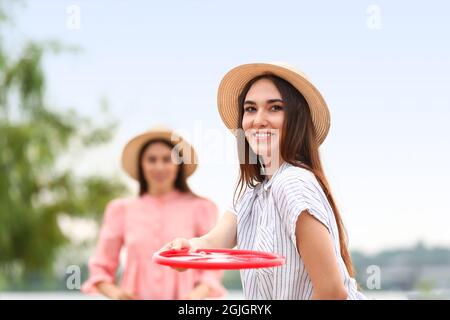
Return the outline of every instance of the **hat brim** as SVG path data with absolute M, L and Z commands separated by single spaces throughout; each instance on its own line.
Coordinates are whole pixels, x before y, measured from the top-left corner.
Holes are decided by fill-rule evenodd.
M 148 142 L 152 140 L 162 139 L 171 143 L 179 147 L 182 158 L 186 176 L 187 177 L 191 176 L 195 171 L 197 167 L 197 156 L 193 147 L 180 136 L 171 130 L 152 130 L 135 137 L 128 142 L 124 148 L 122 154 L 122 167 L 131 177 L 137 180 L 139 179 L 138 174 L 138 158 L 142 147 Z
M 312 120 L 318 145 L 322 144 L 328 133 L 330 126 L 330 112 L 324 99 L 319 91 L 308 79 L 302 72 L 290 66 L 274 63 L 253 63 L 238 66 L 229 71 L 223 78 L 219 86 L 218 93 L 218 107 L 220 115 L 224 123 L 229 129 L 233 131 L 239 127 L 238 98 L 247 83 L 254 78 L 261 75 L 272 74 L 277 76 L 287 81 L 295 87 L 305 98 L 309 106 Z

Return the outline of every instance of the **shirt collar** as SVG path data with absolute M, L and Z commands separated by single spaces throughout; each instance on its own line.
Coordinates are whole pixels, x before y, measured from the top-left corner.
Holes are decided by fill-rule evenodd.
M 155 196 L 156 195 L 151 195 L 148 193 L 144 193 L 146 194 L 142 195 L 142 199 L 147 200 L 151 200 L 159 202 L 164 202 L 169 201 L 177 197 L 180 193 L 180 191 L 176 189 L 173 190 L 168 192 L 161 195 Z
M 266 177 L 266 179 L 260 184 L 262 185 L 261 188 L 265 191 L 269 190 L 273 182 L 275 177 L 281 173 L 289 164 L 287 162 L 283 162 L 277 169 L 274 173 L 270 179 Z

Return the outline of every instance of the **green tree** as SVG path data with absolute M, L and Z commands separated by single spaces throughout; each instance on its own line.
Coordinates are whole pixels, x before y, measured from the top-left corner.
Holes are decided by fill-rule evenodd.
M 105 177 L 97 175 L 81 176 L 75 174 L 71 168 L 63 168 L 60 159 L 76 146 L 81 149 L 94 148 L 111 140 L 116 125 L 110 120 L 100 126 L 95 125 L 88 119 L 79 115 L 73 110 L 62 111 L 48 105 L 45 98 L 45 74 L 42 68 L 42 57 L 49 52 L 59 52 L 65 48 L 54 42 L 39 43 L 31 42 L 24 44 L 21 54 L 10 57 L 6 51 L 0 33 L 0 287 L 15 288 L 39 275 L 51 275 L 53 263 L 59 251 L 69 244 L 69 240 L 63 233 L 58 224 L 58 216 L 65 215 L 99 220 L 107 202 L 126 191 L 124 185 L 115 177 Z M 0 26 L 5 23 L 7 16 L 0 5 Z

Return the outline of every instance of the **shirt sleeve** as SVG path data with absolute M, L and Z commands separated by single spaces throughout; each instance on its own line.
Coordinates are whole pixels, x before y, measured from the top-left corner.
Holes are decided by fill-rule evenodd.
M 217 222 L 218 218 L 218 210 L 216 205 L 212 202 L 206 199 L 201 199 L 198 209 L 196 213 L 196 224 L 197 228 L 196 232 L 196 236 L 201 236 L 207 233 L 214 227 Z M 207 284 L 210 289 L 209 294 L 209 298 L 215 298 L 224 296 L 227 292 L 221 281 L 223 276 L 223 270 L 193 270 L 196 274 L 196 278 L 198 279 L 197 283 L 202 283 Z
M 280 213 L 282 221 L 286 224 L 288 231 L 290 237 L 296 248 L 296 224 L 299 216 L 302 212 L 306 211 L 325 226 L 331 234 L 330 223 L 326 207 L 328 201 L 316 179 L 312 173 L 302 171 L 305 169 L 295 168 L 289 172 L 273 186 L 274 188 L 273 192 L 275 199 L 276 205 Z
M 89 277 L 80 290 L 86 294 L 98 292 L 96 285 L 100 282 L 105 282 L 114 283 L 117 269 L 119 262 L 119 256 L 124 240 L 124 234 L 123 230 L 124 226 L 124 203 L 120 200 L 116 200 L 109 203 L 106 208 L 102 224 L 100 230 L 99 237 L 94 255 L 91 258 L 88 265 L 89 269 Z

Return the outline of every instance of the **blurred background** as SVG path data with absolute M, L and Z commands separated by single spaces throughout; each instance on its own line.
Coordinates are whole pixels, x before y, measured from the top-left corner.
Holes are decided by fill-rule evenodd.
M 330 107 L 332 124 L 329 136 L 321 148 L 322 159 L 349 234 L 350 246 L 359 284 L 368 297 L 379 299 L 450 299 L 450 210 L 448 185 L 450 156 L 450 58 L 448 2 L 433 0 L 427 2 L 391 1 L 235 1 L 177 0 L 161 2 L 136 1 L 72 0 L 12 1 L 0 0 L 0 299 L 33 298 L 79 299 L 90 298 L 79 293 L 80 284 L 87 278 L 87 261 L 93 250 L 106 203 L 115 198 L 137 195 L 137 185 L 120 170 L 120 153 L 125 143 L 133 136 L 155 125 L 164 124 L 176 129 L 198 150 L 200 167 L 189 181 L 194 191 L 215 201 L 222 213 L 231 202 L 237 176 L 237 157 L 232 136 L 221 122 L 216 105 L 217 87 L 223 75 L 232 67 L 247 62 L 282 61 L 296 66 L 307 73 L 322 92 Z M 224 284 L 230 290 L 228 298 L 243 299 L 238 272 L 225 273 Z

